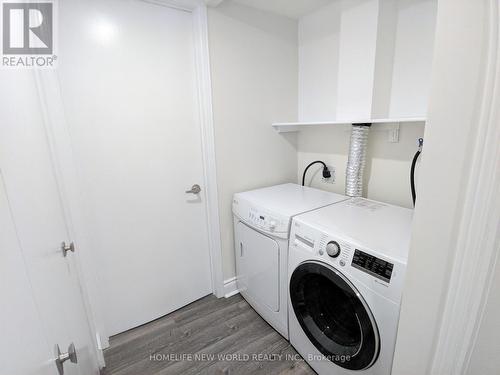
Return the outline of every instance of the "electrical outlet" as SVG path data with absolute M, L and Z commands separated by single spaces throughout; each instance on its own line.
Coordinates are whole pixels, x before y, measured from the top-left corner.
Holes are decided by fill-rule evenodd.
M 335 167 L 328 165 L 327 166 L 331 174 L 331 177 L 329 178 L 322 178 L 322 182 L 325 183 L 331 184 L 335 184 L 336 180 L 336 171 Z
M 400 132 L 400 123 L 394 123 L 396 124 L 391 124 L 391 128 L 388 131 L 388 142 L 393 143 L 397 143 L 399 142 Z

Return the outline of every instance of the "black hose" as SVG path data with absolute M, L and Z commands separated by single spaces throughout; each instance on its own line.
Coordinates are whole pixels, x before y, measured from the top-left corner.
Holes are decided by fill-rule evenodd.
M 307 170 L 313 165 L 317 163 L 321 163 L 323 166 L 323 177 L 326 178 L 330 178 L 331 176 L 331 174 L 328 168 L 324 162 L 319 160 L 318 160 L 310 163 L 304 170 L 302 178 L 302 186 L 305 186 L 305 179 Z
M 412 161 L 410 173 L 410 178 L 411 192 L 412 196 L 413 206 L 415 206 L 416 199 L 415 182 L 415 171 L 416 163 L 421 152 L 419 149 L 415 154 Z

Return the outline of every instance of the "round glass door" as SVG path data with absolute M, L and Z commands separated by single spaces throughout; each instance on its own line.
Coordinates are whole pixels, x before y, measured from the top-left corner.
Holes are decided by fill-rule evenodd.
M 294 312 L 304 332 L 317 349 L 328 359 L 341 367 L 352 370 L 361 370 L 372 366 L 379 354 L 379 338 L 377 326 L 371 312 L 363 298 L 349 280 L 338 271 L 328 265 L 316 262 L 307 262 L 298 266 L 293 273 L 290 282 L 290 296 Z

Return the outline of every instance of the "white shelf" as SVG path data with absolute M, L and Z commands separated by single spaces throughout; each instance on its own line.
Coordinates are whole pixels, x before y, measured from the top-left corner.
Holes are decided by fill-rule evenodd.
M 312 122 L 299 122 L 277 123 L 272 124 L 273 128 L 279 133 L 290 132 L 294 132 L 302 130 L 313 127 L 325 126 L 338 125 L 346 125 L 366 123 L 376 124 L 387 123 L 396 123 L 419 122 L 425 122 L 427 118 L 423 117 L 415 117 L 409 118 L 397 118 L 375 119 L 356 120 L 350 121 L 343 120 L 343 121 Z

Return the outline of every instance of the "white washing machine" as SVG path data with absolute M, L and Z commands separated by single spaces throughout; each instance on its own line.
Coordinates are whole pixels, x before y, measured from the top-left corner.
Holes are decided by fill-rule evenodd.
M 354 198 L 346 201 L 297 216 L 293 220 L 290 239 L 289 260 L 289 326 L 290 342 L 319 375 L 389 375 L 391 372 L 410 237 L 412 210 L 360 198 Z
M 237 287 L 240 293 L 259 314 L 284 337 L 288 339 L 287 304 L 287 267 L 290 223 L 293 216 L 345 200 L 348 197 L 290 183 L 241 193 L 234 194 L 233 204 Z

